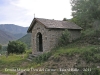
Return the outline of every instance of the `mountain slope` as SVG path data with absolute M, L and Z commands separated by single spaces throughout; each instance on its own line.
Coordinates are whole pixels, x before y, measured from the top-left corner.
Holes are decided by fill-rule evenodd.
M 14 40 L 17 38 L 11 35 L 10 34 L 10 33 L 0 30 L 0 44 L 4 45 L 8 43 L 9 41 Z
M 21 38 L 19 39 L 18 40 L 25 43 L 29 49 L 31 46 L 31 33 L 29 33 L 27 34 Z
M 10 41 L 12 40 L 16 40 L 22 37 L 27 34 L 27 31 L 28 27 L 23 27 L 12 24 L 0 24 L 0 44 L 6 44 Z
M 4 31 L 8 32 L 12 35 L 18 39 L 27 34 L 27 31 L 28 27 L 24 27 L 12 24 L 0 24 L 0 29 Z
M 22 33 L 26 34 L 27 32 L 28 27 L 23 27 L 12 24 L 0 24 L 0 28 L 1 30 L 9 32 L 13 34 L 17 34 Z

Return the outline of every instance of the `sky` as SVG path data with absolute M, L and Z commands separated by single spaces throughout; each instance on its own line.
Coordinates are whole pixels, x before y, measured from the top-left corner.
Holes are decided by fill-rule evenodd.
M 68 19 L 72 18 L 71 13 L 72 12 L 71 9 L 70 0 L 0 0 L 0 24 L 13 24 L 21 26 L 26 27 L 30 26 L 31 23 L 34 18 L 34 16 L 37 18 L 41 18 L 52 19 L 59 20 L 63 20 L 63 18 L 67 18 Z

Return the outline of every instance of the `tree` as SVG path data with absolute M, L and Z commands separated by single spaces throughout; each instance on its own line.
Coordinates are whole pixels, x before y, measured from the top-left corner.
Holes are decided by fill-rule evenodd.
M 10 53 L 14 54 L 12 53 L 21 54 L 24 52 L 25 52 L 26 46 L 23 42 L 17 41 L 11 41 L 13 42 L 9 41 L 7 49 L 9 55 Z
M 72 11 L 73 21 L 77 24 L 81 26 L 81 27 L 85 29 L 91 26 L 92 26 L 95 21 L 100 20 L 100 0 L 71 0 L 72 9 L 73 13 Z
M 70 19 L 65 18 L 64 17 L 62 21 L 70 21 Z
M 0 45 L 0 51 L 2 49 L 2 45 Z
M 2 49 L 2 45 L 0 45 L 0 51 Z
M 68 19 L 64 18 L 63 17 L 63 21 L 68 21 Z

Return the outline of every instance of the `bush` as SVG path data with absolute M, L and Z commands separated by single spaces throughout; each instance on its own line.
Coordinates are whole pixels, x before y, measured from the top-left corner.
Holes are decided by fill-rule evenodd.
M 2 49 L 2 45 L 0 45 L 0 51 Z
M 100 48 L 91 48 L 90 50 L 84 51 L 81 55 L 82 59 L 86 61 L 87 63 L 94 62 L 95 63 L 99 63 L 100 61 Z
M 100 75 L 100 69 L 96 68 L 91 68 L 91 69 L 90 73 L 89 73 L 85 75 L 90 75 L 88 74 L 93 75 Z
M 2 45 L 0 45 L 0 52 L 1 54 L 2 46 Z
M 95 30 L 94 30 L 90 28 L 91 29 L 89 29 L 82 31 L 82 36 L 93 36 L 95 34 Z
M 70 34 L 68 30 L 66 29 L 63 33 L 59 39 L 58 45 L 61 46 L 63 46 L 69 44 L 70 40 Z
M 81 43 L 82 42 L 94 45 L 100 45 L 100 30 L 86 29 L 88 30 L 82 31 L 82 35 L 80 41 L 81 39 Z
M 9 41 L 7 49 L 9 55 L 10 53 L 14 54 L 12 53 L 21 54 L 24 52 L 25 52 L 26 46 L 23 42 L 17 41 L 11 41 L 13 42 Z
M 51 55 L 51 53 L 49 51 L 48 53 L 44 53 L 41 55 L 38 56 L 33 60 L 37 63 L 41 63 L 48 60 L 48 59 Z

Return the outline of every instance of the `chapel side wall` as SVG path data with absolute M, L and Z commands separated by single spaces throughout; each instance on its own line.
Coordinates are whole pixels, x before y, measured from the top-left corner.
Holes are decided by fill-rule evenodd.
M 47 31 L 48 34 L 47 34 L 49 42 L 49 50 L 53 49 L 55 47 L 58 45 L 59 38 L 60 38 L 64 30 L 65 29 L 48 29 L 48 33 Z M 67 30 L 69 31 L 71 36 L 69 41 L 72 40 L 74 40 L 80 38 L 81 34 L 81 30 Z
M 57 46 L 58 45 L 58 41 L 60 37 L 61 36 L 63 31 L 65 30 L 61 29 L 48 29 L 47 33 L 49 34 L 47 34 L 49 45 L 48 46 L 48 50 L 50 50 Z

